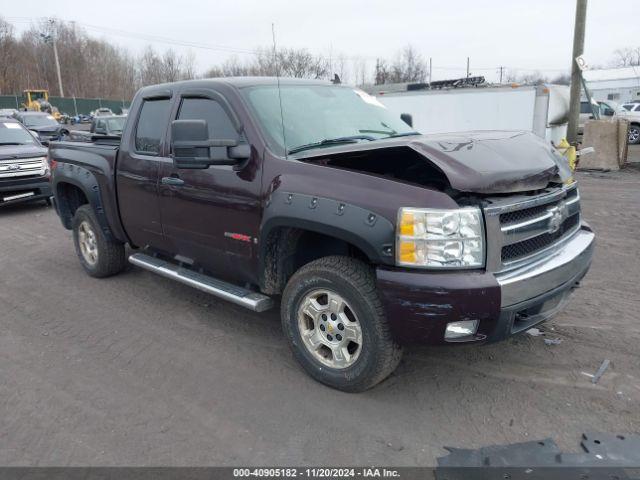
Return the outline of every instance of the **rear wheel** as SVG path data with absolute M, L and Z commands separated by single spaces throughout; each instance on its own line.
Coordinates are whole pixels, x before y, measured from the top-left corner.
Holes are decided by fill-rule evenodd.
M 73 238 L 77 254 L 84 269 L 91 276 L 99 278 L 106 277 L 116 274 L 124 269 L 126 262 L 124 244 L 109 240 L 101 229 L 90 205 L 82 205 L 77 210 L 73 218 Z
M 315 379 L 334 388 L 350 392 L 358 392 L 367 390 L 383 380 L 396 369 L 401 357 L 401 349 L 392 338 L 376 288 L 372 268 L 360 261 L 349 257 L 333 256 L 317 260 L 306 265 L 293 275 L 284 291 L 281 309 L 283 329 L 289 341 L 295 357 L 304 369 Z

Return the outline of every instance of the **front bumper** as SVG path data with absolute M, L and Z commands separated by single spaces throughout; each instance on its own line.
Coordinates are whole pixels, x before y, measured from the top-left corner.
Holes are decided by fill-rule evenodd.
M 505 273 L 494 274 L 480 271 L 452 272 L 423 272 L 382 267 L 377 268 L 377 286 L 394 335 L 399 342 L 406 343 L 441 344 L 446 343 L 444 335 L 447 323 L 465 320 L 479 320 L 479 326 L 475 335 L 457 339 L 457 343 L 463 342 L 498 341 L 525 330 L 552 317 L 561 310 L 572 290 L 587 272 L 591 264 L 596 237 L 585 224 L 580 230 L 546 257 L 533 263 Z
M 0 207 L 30 201 L 46 199 L 52 196 L 51 188 L 48 177 L 30 177 L 32 178 L 20 179 L 15 178 L 9 179 L 0 179 Z M 28 196 L 19 196 L 28 194 L 33 193 Z M 11 200 L 10 197 L 18 197 Z M 3 199 L 10 198 L 7 200 Z

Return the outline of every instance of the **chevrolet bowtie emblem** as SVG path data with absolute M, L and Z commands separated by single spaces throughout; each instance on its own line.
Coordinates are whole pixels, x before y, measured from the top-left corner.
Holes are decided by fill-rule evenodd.
M 327 328 L 328 332 L 332 332 L 334 330 L 332 326 L 330 325 L 332 324 L 327 324 Z
M 551 215 L 548 225 L 548 232 L 552 234 L 558 231 L 561 227 L 565 220 L 568 216 L 568 208 L 565 202 L 561 201 L 558 205 L 548 210 Z

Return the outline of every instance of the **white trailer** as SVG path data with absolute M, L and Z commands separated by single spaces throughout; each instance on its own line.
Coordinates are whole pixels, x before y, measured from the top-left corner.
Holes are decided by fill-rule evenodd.
M 422 133 L 443 133 L 476 130 L 524 130 L 529 131 L 556 144 L 566 136 L 569 108 L 569 87 L 556 85 L 528 86 L 509 85 L 438 89 L 407 90 L 407 86 L 397 85 L 393 86 L 381 85 L 368 89 L 379 101 L 396 114 L 409 113 L 412 117 L 414 128 Z

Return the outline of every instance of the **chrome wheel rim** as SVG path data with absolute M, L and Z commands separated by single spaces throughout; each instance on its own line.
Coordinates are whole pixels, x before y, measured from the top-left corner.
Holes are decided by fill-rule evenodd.
M 628 141 L 631 143 L 636 142 L 637 142 L 640 137 L 640 128 L 631 128 L 628 135 L 629 137 Z
M 87 221 L 83 221 L 78 228 L 78 241 L 81 253 L 85 261 L 92 266 L 96 264 L 98 260 L 98 252 L 97 241 L 95 233 Z
M 344 369 L 349 367 L 357 361 L 362 349 L 362 331 L 360 323 L 356 315 L 344 298 L 335 292 L 324 289 L 318 289 L 307 293 L 302 299 L 298 312 L 298 326 L 304 346 L 314 358 L 324 365 L 334 369 Z

